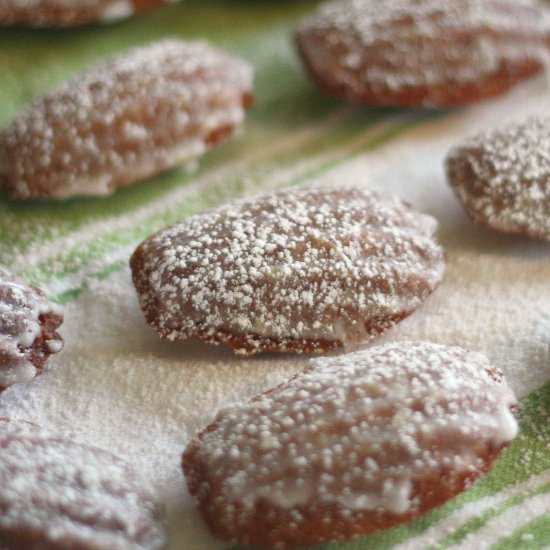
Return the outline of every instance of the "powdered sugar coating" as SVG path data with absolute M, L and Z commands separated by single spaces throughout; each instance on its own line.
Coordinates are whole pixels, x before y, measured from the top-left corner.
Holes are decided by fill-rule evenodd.
M 13 25 L 26 25 L 34 27 L 68 27 L 87 24 L 95 22 L 113 22 L 133 15 L 167 2 L 163 0 L 0 0 L 0 25 L 6 26 Z
M 41 371 L 49 355 L 61 351 L 64 342 L 56 330 L 61 325 L 63 318 L 60 307 L 52 303 L 38 290 L 29 286 L 0 266 L 0 391 L 16 383 L 28 382 Z
M 542 116 L 512 123 L 500 128 L 480 133 L 454 148 L 446 158 L 446 168 L 449 182 L 468 213 L 474 221 L 502 232 L 524 234 L 533 238 L 550 240 L 550 118 Z
M 165 548 L 166 536 L 159 518 L 159 512 L 148 483 L 134 472 L 128 464 L 106 451 L 78 443 L 64 436 L 24 423 L 0 419 L 0 510 L 0 538 L 3 550 L 25 549 L 30 550 L 80 549 L 99 550 L 154 550 Z
M 382 332 L 417 308 L 438 285 L 444 272 L 443 251 L 433 237 L 437 224 L 433 218 L 416 212 L 397 199 L 383 199 L 376 194 L 359 188 L 292 189 L 231 203 L 218 209 L 194 216 L 154 235 L 140 245 L 131 259 L 133 278 L 146 319 L 162 337 L 172 340 L 196 337 L 211 343 L 227 343 L 239 353 L 250 354 L 268 350 L 277 351 L 317 352 L 342 346 L 353 346 Z
M 214 420 L 185 451 L 183 464 L 189 487 L 210 527 L 222 538 L 248 544 L 279 548 L 344 539 L 409 520 L 460 492 L 488 469 L 494 457 L 517 435 L 517 423 L 511 412 L 517 401 L 500 373 L 483 355 L 458 348 L 422 342 L 398 342 L 337 357 L 317 359 L 301 374 L 245 404 L 232 405 L 220 411 Z
M 170 38 L 132 50 L 100 63 L 38 100 L 18 115 L 0 134 L 0 173 L 11 195 L 18 198 L 47 197 L 63 198 L 78 195 L 103 195 L 174 166 L 183 164 L 199 156 L 234 132 L 244 119 L 245 108 L 251 105 L 252 70 L 248 64 L 204 43 L 187 43 Z
M 308 68 L 321 86 L 331 94 L 352 101 L 388 105 L 420 105 L 433 106 L 460 105 L 502 93 L 518 81 L 539 71 L 547 57 L 547 45 L 550 38 L 550 11 L 537 0 L 392 0 L 345 0 L 328 2 L 302 23 L 297 33 L 298 45 Z

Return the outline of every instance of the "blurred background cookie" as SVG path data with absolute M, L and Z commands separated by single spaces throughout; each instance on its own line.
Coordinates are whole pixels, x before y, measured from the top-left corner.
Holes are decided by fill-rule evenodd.
M 126 462 L 104 450 L 79 443 L 67 436 L 19 421 L 0 419 L 0 510 L 0 538 L 3 550 L 160 550 L 166 547 L 166 535 L 161 520 L 161 515 L 148 482 L 144 479 Z
M 168 0 L 34 0 L 0 0 L 0 26 L 9 26 L 16 25 L 36 27 L 67 27 L 78 26 L 93 23 L 107 23 L 126 18 L 167 3 Z
M 550 118 L 544 116 L 510 124 L 481 133 L 456 146 L 449 154 L 446 160 L 446 168 L 449 183 L 471 219 L 480 224 L 503 233 L 522 234 L 532 238 L 550 240 Z
M 441 282 L 445 268 L 444 253 L 434 236 L 438 224 L 433 218 L 415 211 L 397 199 L 387 199 L 367 190 L 343 186 L 339 188 L 290 189 L 240 201 L 192 217 L 146 239 L 134 253 L 131 260 L 133 279 L 146 320 L 164 338 L 171 340 L 197 338 L 209 343 L 226 344 L 240 354 L 253 354 L 264 351 L 316 353 L 344 346 L 355 346 L 383 332 L 415 310 Z
M 41 373 L 49 356 L 60 351 L 63 346 L 63 340 L 56 331 L 63 321 L 63 316 L 60 307 L 48 301 L 41 291 L 28 285 L 0 266 L 0 392 L 15 383 L 28 382 Z
M 247 63 L 204 43 L 189 43 L 173 39 L 165 39 L 127 52 L 99 63 L 33 103 L 16 116 L 10 124 L 0 132 L 0 179 L 12 198 L 64 198 L 78 196 L 105 195 L 172 167 L 188 163 L 235 133 L 244 120 L 245 111 L 252 103 L 252 69 Z
M 288 548 L 332 541 L 343 541 L 411 520 L 463 491 L 490 468 L 492 462 L 515 437 L 519 428 L 512 412 L 517 403 L 500 370 L 490 365 L 485 356 L 458 348 L 422 342 L 398 342 L 346 355 L 315 360 L 305 372 L 244 404 L 230 405 L 219 412 L 214 421 L 189 444 L 183 456 L 183 467 L 189 488 L 211 530 L 221 539 L 264 548 Z
M 308 71 L 323 90 L 341 99 L 370 105 L 401 106 L 430 106 L 437 107 L 463 105 L 501 94 L 520 81 L 541 71 L 548 54 L 550 35 L 550 17 L 548 8 L 535 0 L 338 0 L 322 5 L 317 13 L 305 19 L 297 31 L 298 48 Z

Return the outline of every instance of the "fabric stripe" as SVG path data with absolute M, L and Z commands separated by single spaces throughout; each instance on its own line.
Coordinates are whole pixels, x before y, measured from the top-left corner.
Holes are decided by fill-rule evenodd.
M 544 493 L 533 497 L 519 504 L 508 509 L 503 513 L 493 518 L 481 529 L 476 532 L 476 542 L 474 543 L 472 539 L 467 537 L 460 543 L 450 547 L 454 550 L 470 550 L 473 544 L 480 550 L 491 548 L 497 549 L 502 548 L 510 548 L 507 542 L 503 541 L 503 547 L 498 542 L 508 537 L 516 532 L 519 528 L 524 527 L 532 521 L 543 516 L 546 524 L 546 530 L 550 525 L 550 518 L 548 515 L 550 508 L 550 494 Z M 513 548 L 521 548 L 521 546 L 517 546 Z
M 550 515 L 548 510 L 544 515 L 528 523 L 521 528 L 517 530 L 510 536 L 493 545 L 493 550 L 519 550 L 517 549 L 530 550 L 541 549 L 543 548 L 548 549 L 549 547 L 544 545 L 550 538 Z

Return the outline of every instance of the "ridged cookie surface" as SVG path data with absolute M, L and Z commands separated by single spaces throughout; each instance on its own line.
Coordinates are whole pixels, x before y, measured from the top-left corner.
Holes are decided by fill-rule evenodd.
M 446 160 L 448 181 L 470 217 L 477 223 L 504 233 L 525 235 L 532 238 L 550 240 L 550 118 L 543 116 L 509 124 L 499 128 L 481 133 L 456 146 L 449 154 Z
M 354 346 L 382 332 L 414 311 L 440 283 L 445 268 L 444 253 L 434 237 L 437 224 L 433 218 L 416 212 L 397 199 L 385 199 L 363 188 L 291 189 L 239 201 L 192 217 L 150 237 L 139 246 L 131 260 L 133 278 L 147 322 L 164 338 L 172 340 L 196 338 L 212 343 L 224 343 L 243 355 L 267 351 L 318 352 L 343 346 Z
M 188 163 L 234 133 L 244 120 L 245 110 L 251 105 L 252 69 L 248 64 L 204 43 L 188 43 L 173 39 L 167 39 L 134 49 L 96 65 L 35 102 L 16 116 L 10 124 L 0 132 L 0 179 L 13 198 L 63 198 L 86 195 L 104 195 L 175 166 Z
M 321 6 L 317 13 L 305 19 L 297 33 L 298 47 L 307 68 L 320 87 L 330 94 L 349 101 L 374 105 L 417 106 L 444 106 L 463 105 L 501 94 L 520 81 L 540 71 L 547 59 L 550 34 L 550 13 L 547 6 L 535 0 L 345 0 L 329 2 Z
M 517 403 L 500 370 L 491 366 L 485 356 L 458 348 L 428 343 L 398 342 L 338 357 L 315 359 L 305 372 L 244 404 L 230 406 L 220 411 L 213 422 L 188 445 L 182 460 L 189 489 L 212 532 L 224 540 L 268 548 L 287 548 L 332 541 L 343 541 L 408 521 L 455 496 L 488 470 L 493 460 L 517 433 L 517 423 L 511 411 Z

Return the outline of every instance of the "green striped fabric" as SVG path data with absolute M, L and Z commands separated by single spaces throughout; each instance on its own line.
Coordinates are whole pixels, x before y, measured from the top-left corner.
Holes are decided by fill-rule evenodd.
M 263 189 L 305 184 L 317 176 L 381 146 L 444 113 L 435 114 L 417 111 L 354 109 L 319 94 L 301 70 L 292 45 L 292 30 L 299 18 L 312 9 L 316 1 L 187 0 L 136 19 L 111 26 L 62 31 L 0 30 L 0 123 L 6 123 L 15 112 L 33 98 L 100 57 L 165 36 L 210 40 L 252 62 L 256 70 L 256 105 L 250 114 L 243 135 L 209 154 L 195 171 L 175 170 L 106 198 L 69 200 L 64 202 L 10 202 L 0 197 L 0 263 L 11 266 L 28 279 L 48 289 L 52 298 L 64 304 L 76 299 L 89 278 L 106 278 L 125 267 L 132 248 L 144 237 L 167 224 L 240 195 Z M 509 517 L 525 516 L 520 528 L 502 537 L 493 547 L 498 549 L 541 548 L 550 543 L 550 418 L 546 407 L 550 402 L 550 386 L 545 387 L 523 400 L 521 436 L 497 463 L 490 475 L 458 498 L 415 522 L 346 544 L 321 546 L 327 549 L 382 550 L 402 543 L 404 548 L 477 548 L 476 538 L 488 529 L 494 530 Z

